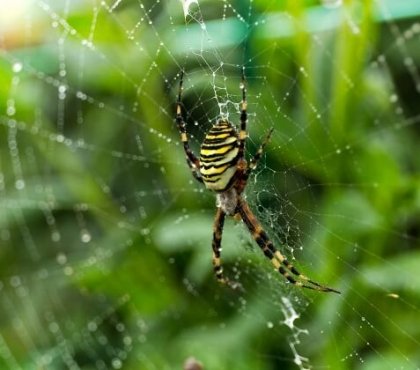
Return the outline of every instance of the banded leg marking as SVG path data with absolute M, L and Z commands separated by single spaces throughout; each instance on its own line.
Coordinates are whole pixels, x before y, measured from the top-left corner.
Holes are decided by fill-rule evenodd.
M 247 103 L 246 96 L 245 73 L 245 68 L 243 65 L 242 70 L 242 79 L 241 83 L 242 95 L 241 109 L 240 120 L 240 129 L 238 137 L 239 145 L 238 144 L 239 150 L 239 158 L 243 158 L 244 157 L 245 145 L 245 141 L 247 137 L 246 124 L 247 126 Z
M 225 277 L 223 273 L 223 269 L 221 259 L 221 246 L 222 232 L 226 215 L 221 208 L 217 208 L 217 210 L 214 222 L 213 231 L 212 250 L 213 248 L 213 266 L 215 275 L 219 283 L 225 284 L 234 289 L 241 288 L 241 286 L 238 282 L 234 282 Z
M 218 208 L 217 211 L 214 222 L 213 233 L 212 247 L 213 251 L 213 260 L 214 272 L 217 279 L 220 283 L 225 283 L 225 280 L 223 276 L 223 269 L 221 263 L 221 247 L 222 231 L 224 224 L 225 214 L 221 208 Z
M 271 138 L 274 128 L 271 128 L 267 134 L 253 158 L 250 161 L 249 166 L 246 172 L 246 176 L 248 177 L 252 170 L 256 168 L 258 163 L 261 158 L 264 151 L 265 147 L 269 142 Z
M 198 181 L 203 182 L 203 180 L 199 172 L 200 164 L 199 159 L 195 155 L 189 146 L 188 136 L 186 130 L 186 124 L 182 116 L 182 107 L 181 99 L 183 88 L 183 82 L 184 72 L 182 69 L 181 73 L 179 86 L 178 95 L 176 106 L 176 122 L 180 135 L 186 157 L 187 163 L 192 172 L 193 175 Z
M 266 233 L 262 228 L 260 224 L 245 201 L 240 200 L 238 210 L 244 222 L 250 231 L 253 237 L 265 255 L 270 260 L 277 271 L 286 279 L 291 283 L 297 286 L 318 291 L 340 293 L 339 291 L 322 285 L 310 279 L 298 271 L 285 257 L 281 252 L 276 249 Z M 308 285 L 307 283 L 311 284 L 313 285 Z

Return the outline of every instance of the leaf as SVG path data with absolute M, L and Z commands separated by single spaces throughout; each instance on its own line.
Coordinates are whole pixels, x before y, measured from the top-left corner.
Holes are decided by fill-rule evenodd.
M 370 266 L 363 269 L 361 275 L 366 283 L 381 289 L 396 290 L 408 290 L 420 294 L 420 276 L 419 272 L 420 262 L 420 251 L 415 251 L 393 257 L 391 260 L 385 260 L 379 265 L 374 267 Z

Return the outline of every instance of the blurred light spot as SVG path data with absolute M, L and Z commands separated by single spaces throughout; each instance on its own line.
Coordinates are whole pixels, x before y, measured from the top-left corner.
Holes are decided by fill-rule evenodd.
M 322 0 L 322 5 L 327 8 L 336 8 L 341 6 L 342 4 L 342 0 Z
M 12 1 L 8 0 L 0 0 L 0 9 L 3 9 L 0 13 L 0 31 L 4 31 L 12 28 L 16 28 L 16 24 L 18 24 L 25 16 L 25 12 L 26 14 L 28 9 L 32 4 L 34 0 L 16 0 Z

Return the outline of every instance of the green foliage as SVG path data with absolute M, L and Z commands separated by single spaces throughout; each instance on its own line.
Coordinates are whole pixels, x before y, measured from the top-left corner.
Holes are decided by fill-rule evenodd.
M 229 2 L 235 11 L 224 12 L 223 5 L 201 0 L 196 19 L 184 15 L 179 1 L 125 1 L 112 13 L 98 3 L 73 5 L 69 11 L 54 3 L 33 13 L 33 34 L 18 26 L 0 37 L 0 294 L 0 368 L 9 369 L 180 369 L 185 359 L 193 354 L 207 369 L 255 369 L 296 368 L 294 348 L 314 366 L 335 369 L 361 369 L 410 368 L 419 362 L 420 252 L 420 178 L 417 79 L 409 65 L 420 65 L 418 45 L 408 36 L 401 49 L 395 30 L 414 24 L 420 12 L 416 1 L 406 1 L 400 9 L 391 1 L 347 1 L 337 10 L 326 9 L 316 1 L 289 0 L 269 3 L 254 0 L 250 18 L 243 21 L 234 14 L 248 14 L 248 2 Z M 223 258 L 226 272 L 240 281 L 246 291 L 239 293 L 217 286 L 212 274 L 210 248 L 215 197 L 197 190 L 188 169 L 173 120 L 179 69 L 186 68 L 184 103 L 194 149 L 227 96 L 240 102 L 238 67 L 245 63 L 248 81 L 251 152 L 271 126 L 276 128 L 263 166 L 250 181 L 247 198 L 272 238 L 308 275 L 341 290 L 341 296 L 295 291 L 271 270 L 242 226 L 229 221 L 225 228 Z M 286 295 L 300 315 L 292 329 L 283 323 Z M 23 63 L 22 71 L 12 72 L 16 62 Z M 238 110 L 228 106 L 234 118 Z M 207 31 L 199 24 L 201 14 Z

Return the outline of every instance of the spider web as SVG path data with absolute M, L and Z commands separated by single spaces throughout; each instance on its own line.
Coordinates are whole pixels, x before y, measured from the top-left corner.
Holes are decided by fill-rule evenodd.
M 419 287 L 419 167 L 418 156 L 420 77 L 419 66 L 420 9 L 416 1 L 347 1 L 296 2 L 234 1 L 54 1 L 18 0 L 11 4 L 0 0 L 0 218 L 0 368 L 5 369 L 177 369 L 191 356 L 206 369 L 247 369 L 300 368 L 415 369 L 420 362 Z M 305 275 L 342 291 L 341 296 L 301 290 L 290 285 L 273 270 L 241 223 L 226 222 L 222 243 L 225 274 L 242 284 L 244 291 L 231 291 L 216 284 L 211 267 L 211 235 L 216 199 L 190 176 L 173 117 L 180 72 L 184 68 L 183 112 L 192 147 L 196 153 L 206 131 L 221 114 L 238 124 L 241 98 L 241 66 L 246 70 L 249 123 L 248 157 L 254 153 L 270 128 L 274 128 L 273 138 L 246 188 L 247 201 L 275 244 Z

